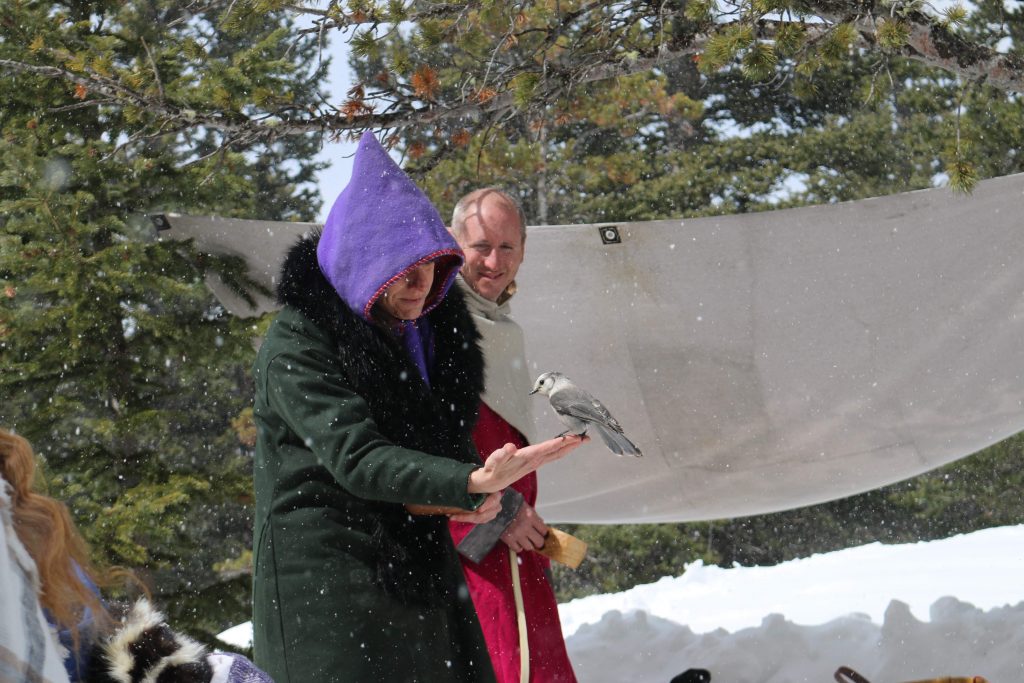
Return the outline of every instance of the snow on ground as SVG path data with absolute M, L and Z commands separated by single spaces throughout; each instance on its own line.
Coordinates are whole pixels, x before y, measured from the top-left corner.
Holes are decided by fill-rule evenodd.
M 683 574 L 614 594 L 591 596 L 560 605 L 560 613 L 569 652 L 580 683 L 664 682 L 688 668 L 708 669 L 715 683 L 830 683 L 838 666 L 851 666 L 873 683 L 894 683 L 946 676 L 984 676 L 992 683 L 1024 682 L 1024 525 L 989 529 L 938 541 L 900 545 L 873 544 L 791 561 L 771 567 L 707 567 L 698 562 L 687 566 Z M 223 640 L 245 646 L 252 631 L 247 623 L 222 634 Z
M 690 667 L 708 669 L 714 683 L 828 683 L 839 666 L 848 665 L 875 683 L 889 683 L 942 676 L 984 676 L 992 683 L 1024 682 L 1024 526 L 989 529 L 938 541 L 900 545 L 873 544 L 786 562 L 772 567 L 704 567 L 700 562 L 687 566 L 684 574 L 619 593 L 586 597 L 559 606 L 570 656 L 581 682 L 664 681 Z

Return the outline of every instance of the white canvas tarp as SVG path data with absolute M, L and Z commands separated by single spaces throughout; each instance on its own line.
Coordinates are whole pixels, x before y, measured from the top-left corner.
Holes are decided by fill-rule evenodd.
M 723 217 L 616 224 L 619 242 L 604 244 L 605 225 L 531 226 L 513 312 L 526 331 L 532 374 L 558 369 L 603 400 L 646 455 L 619 460 L 596 442 L 541 471 L 540 512 L 548 522 L 616 523 L 702 520 L 772 512 L 843 497 L 901 480 L 966 456 L 1024 428 L 1024 174 L 985 181 L 969 197 L 938 189 L 841 204 Z M 168 236 L 194 237 L 210 251 L 238 253 L 252 259 L 254 277 L 270 285 L 286 246 L 312 226 L 171 216 Z M 553 435 L 562 430 L 542 398 L 537 398 L 540 433 Z

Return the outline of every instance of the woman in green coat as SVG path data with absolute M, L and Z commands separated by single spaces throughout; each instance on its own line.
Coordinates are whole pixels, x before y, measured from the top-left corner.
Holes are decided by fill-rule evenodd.
M 302 239 L 287 255 L 277 293 L 282 310 L 267 332 L 254 367 L 256 390 L 254 413 L 258 431 L 255 468 L 254 643 L 256 663 L 279 683 L 363 681 L 492 681 L 494 673 L 447 529 L 448 518 L 481 523 L 493 518 L 500 506 L 497 492 L 541 465 L 568 453 L 581 442 L 575 438 L 556 439 L 517 451 L 509 446 L 493 453 L 481 468 L 470 437 L 484 377 L 477 332 L 458 289 L 448 290 L 463 258 L 433 206 L 391 159 L 371 134 L 365 135 L 355 156 L 352 180 L 336 201 L 321 234 Z

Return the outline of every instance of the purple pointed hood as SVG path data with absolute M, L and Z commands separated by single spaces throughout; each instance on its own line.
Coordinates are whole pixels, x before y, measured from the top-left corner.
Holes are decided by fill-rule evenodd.
M 354 311 L 369 319 L 371 308 L 387 287 L 420 263 L 435 260 L 434 282 L 423 309 L 424 314 L 437 306 L 447 292 L 463 262 L 463 255 L 432 203 L 391 158 L 372 133 L 363 134 L 355 155 L 351 179 L 334 204 L 325 223 L 317 249 L 319 267 L 340 297 Z

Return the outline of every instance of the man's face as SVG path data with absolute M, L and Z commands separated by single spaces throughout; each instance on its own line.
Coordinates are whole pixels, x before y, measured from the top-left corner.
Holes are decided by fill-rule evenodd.
M 465 254 L 465 262 L 461 270 L 462 277 L 469 286 L 481 296 L 495 302 L 513 280 L 524 257 L 524 242 L 517 210 L 498 195 L 486 194 L 471 205 L 465 216 L 465 226 L 462 234 L 456 236 Z

